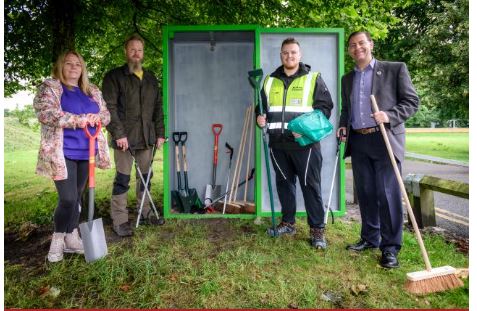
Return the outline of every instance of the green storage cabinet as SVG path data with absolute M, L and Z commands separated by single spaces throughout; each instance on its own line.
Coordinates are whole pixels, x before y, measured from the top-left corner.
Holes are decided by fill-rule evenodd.
M 232 165 L 232 174 L 236 163 L 246 108 L 253 104 L 255 93 L 248 81 L 248 71 L 261 67 L 267 75 L 281 64 L 279 54 L 281 43 L 286 37 L 295 37 L 300 43 L 302 54 L 302 62 L 311 65 L 312 70 L 320 72 L 330 91 L 335 106 L 330 120 L 336 128 L 339 120 L 340 95 L 340 81 L 344 68 L 344 34 L 342 29 L 317 29 L 263 28 L 253 25 L 220 25 L 216 26 L 164 26 L 163 31 L 163 95 L 166 132 L 170 139 L 163 149 L 164 212 L 165 218 L 215 218 L 219 217 L 240 218 L 252 218 L 271 215 L 260 131 L 256 128 L 251 150 L 250 168 L 255 167 L 255 176 L 248 184 L 247 201 L 256 202 L 256 214 L 194 214 L 176 213 L 171 206 L 171 190 L 177 190 L 177 180 L 174 147 L 172 131 L 188 131 L 188 139 L 186 143 L 188 168 L 189 188 L 197 189 L 200 199 L 204 199 L 206 185 L 212 183 L 212 166 L 214 138 L 211 127 L 213 123 L 223 123 L 223 130 L 219 137 L 219 157 L 217 169 L 217 183 L 225 190 L 229 161 L 229 157 L 226 153 L 225 142 L 229 143 L 234 149 L 234 157 Z M 335 158 L 337 142 L 332 134 L 320 142 L 323 157 L 322 178 L 322 195 L 324 205 L 328 202 Z M 336 216 L 342 216 L 345 212 L 345 175 L 344 164 L 340 157 L 332 199 L 331 208 Z M 297 216 L 306 215 L 300 187 L 297 182 Z M 246 170 L 248 145 L 246 145 L 240 180 L 244 180 L 248 174 Z M 237 201 L 244 199 L 244 186 L 237 192 Z M 275 192 L 275 208 L 278 216 L 281 208 Z

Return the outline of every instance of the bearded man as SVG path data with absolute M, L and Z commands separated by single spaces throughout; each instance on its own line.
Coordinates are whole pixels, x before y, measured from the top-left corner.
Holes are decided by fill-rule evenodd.
M 156 78 L 153 73 L 142 68 L 142 63 L 144 56 L 144 39 L 137 34 L 133 34 L 124 42 L 124 48 L 127 64 L 109 71 L 104 78 L 102 92 L 111 116 L 111 121 L 107 127 L 111 137 L 111 145 L 114 149 L 114 158 L 116 166 L 116 173 L 113 185 L 110 212 L 113 223 L 113 230 L 119 236 L 131 236 L 133 232 L 129 222 L 127 206 L 127 196 L 132 166 L 134 160 L 128 149 L 132 152 L 145 181 L 153 155 L 151 151 L 153 146 L 160 148 L 165 141 L 164 125 L 161 92 Z M 165 224 L 162 217 L 157 218 L 151 211 L 149 201 L 146 196 L 141 215 L 147 224 L 158 225 Z M 138 173 L 136 173 L 136 196 L 138 207 L 145 189 Z

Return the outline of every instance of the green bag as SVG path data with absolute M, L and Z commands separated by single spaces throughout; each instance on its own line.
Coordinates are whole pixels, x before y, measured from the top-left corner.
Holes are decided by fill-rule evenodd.
M 294 138 L 301 146 L 305 146 L 319 141 L 329 135 L 333 130 L 333 126 L 323 113 L 318 109 L 313 111 L 299 116 L 295 118 L 288 123 L 288 130 L 303 135 L 299 138 Z

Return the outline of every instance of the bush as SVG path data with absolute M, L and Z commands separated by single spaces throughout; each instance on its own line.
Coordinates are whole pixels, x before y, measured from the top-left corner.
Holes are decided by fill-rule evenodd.
M 422 127 L 426 128 L 427 127 L 431 127 L 431 122 L 442 125 L 442 123 L 440 119 L 439 118 L 439 112 L 434 108 L 429 108 L 425 105 L 421 105 L 419 109 L 414 116 L 413 116 L 406 121 L 406 127 Z
M 36 114 L 32 105 L 27 105 L 21 110 L 17 108 L 11 111 L 9 110 L 5 110 L 5 116 L 11 116 L 17 118 L 21 124 L 27 127 L 36 131 L 38 130 L 40 125 L 37 118 Z

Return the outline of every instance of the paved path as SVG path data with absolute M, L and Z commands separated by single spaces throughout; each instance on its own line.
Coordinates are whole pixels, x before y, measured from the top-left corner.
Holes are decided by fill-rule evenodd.
M 437 226 L 449 231 L 462 238 L 469 238 L 469 200 L 460 198 L 435 192 L 434 196 L 437 218 Z M 469 168 L 465 166 L 452 165 L 432 163 L 408 159 L 405 159 L 403 166 L 403 177 L 411 173 L 428 175 L 446 179 L 469 183 Z M 352 177 L 352 169 L 346 170 L 346 202 L 353 202 Z M 357 206 L 352 204 L 347 204 L 350 214 L 360 214 L 357 210 Z

